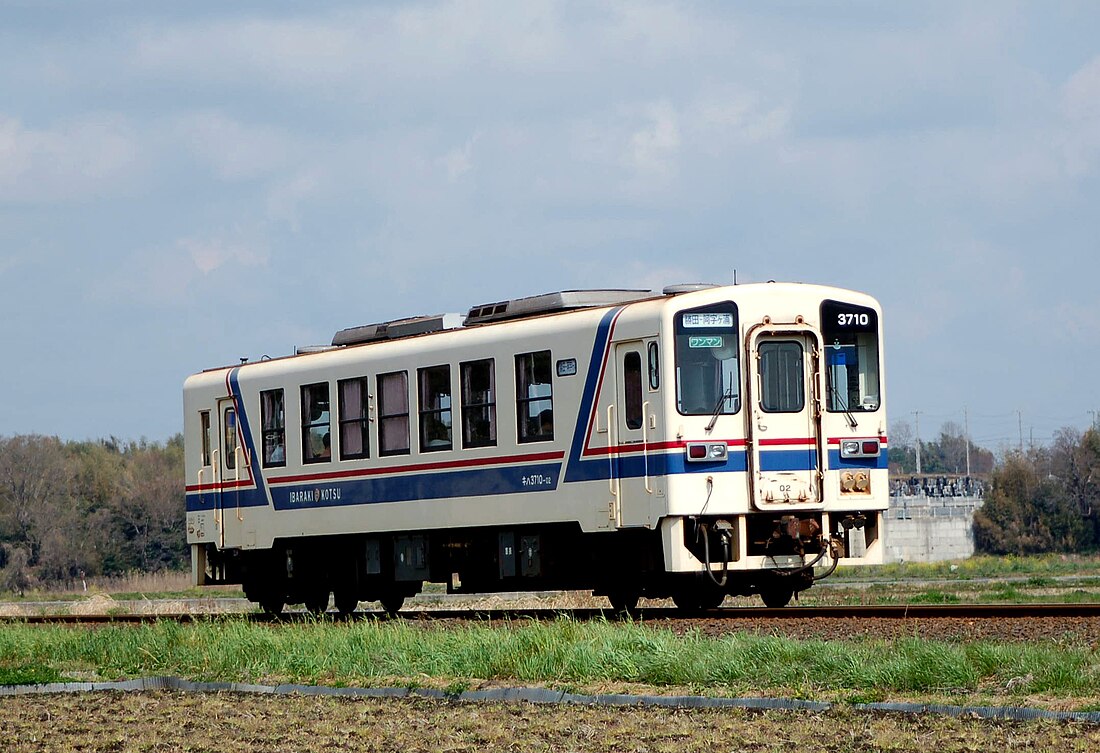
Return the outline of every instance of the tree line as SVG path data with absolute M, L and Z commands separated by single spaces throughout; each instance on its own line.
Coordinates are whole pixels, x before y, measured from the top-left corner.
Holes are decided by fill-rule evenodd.
M 189 562 L 185 531 L 183 439 L 180 434 L 163 443 L 108 440 L 76 442 L 36 435 L 0 437 L 0 590 L 20 592 L 39 585 L 51 586 L 89 577 L 186 568 Z
M 1059 430 L 1049 446 L 1032 445 L 1026 449 L 1007 451 L 998 462 L 992 452 L 969 441 L 960 426 L 950 422 L 945 424 L 936 440 L 919 442 L 922 474 L 965 475 L 967 448 L 969 444 L 971 475 L 984 479 L 987 492 L 982 506 L 974 514 L 975 545 L 978 552 L 994 554 L 1015 554 L 1092 552 L 1100 549 L 1100 432 L 1096 427 L 1084 432 L 1070 428 Z M 911 476 L 917 473 L 917 442 L 909 425 L 903 421 L 891 426 L 889 457 L 891 475 L 896 478 Z
M 1075 429 L 1061 429 L 1049 447 L 1035 446 L 1008 454 L 992 473 L 992 489 L 974 518 L 975 545 L 979 551 L 995 554 L 1025 554 L 1051 552 L 1093 552 L 1100 549 L 1100 433 L 1093 428 L 1083 433 Z
M 189 563 L 185 532 L 184 451 L 182 434 L 163 442 L 125 442 L 115 439 L 77 442 L 36 435 L 0 437 L 0 591 L 21 592 L 35 586 L 53 586 L 88 577 L 187 569 Z M 998 463 L 993 453 L 968 441 L 959 426 L 948 423 L 933 442 L 921 442 L 921 470 L 930 474 L 964 474 L 968 442 L 971 473 L 988 481 L 984 505 L 975 513 L 974 529 L 977 551 L 998 554 L 1095 551 L 1100 549 L 1100 431 L 1060 430 L 1051 444 L 1008 453 Z M 916 447 L 907 424 L 892 425 L 889 455 L 891 474 L 905 477 L 916 472 Z

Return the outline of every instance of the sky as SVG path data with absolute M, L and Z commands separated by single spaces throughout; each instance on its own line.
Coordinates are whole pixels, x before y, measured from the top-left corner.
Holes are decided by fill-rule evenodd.
M 993 450 L 1048 441 L 1060 427 L 1086 428 L 1100 410 L 1100 6 L 1095 2 L 554 2 L 206 2 L 0 1 L 0 436 L 35 433 L 71 439 L 166 439 L 182 429 L 182 383 L 189 373 L 328 341 L 345 327 L 564 289 L 662 287 L 672 283 L 786 280 L 836 285 L 871 293 L 883 304 L 889 419 L 919 425 L 921 439 L 934 440 L 945 421 L 968 425 L 974 441 Z

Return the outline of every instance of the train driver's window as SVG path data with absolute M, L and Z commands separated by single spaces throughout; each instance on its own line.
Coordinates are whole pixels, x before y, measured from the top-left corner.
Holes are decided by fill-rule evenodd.
M 460 364 L 462 408 L 462 447 L 483 447 L 496 445 L 496 412 L 495 363 L 492 358 Z
M 452 422 L 450 369 L 447 365 L 418 369 L 419 395 L 419 420 L 420 452 L 426 452 L 448 450 L 452 449 Z
M 331 458 L 331 428 L 329 394 L 329 386 L 327 382 L 302 386 L 301 390 L 303 463 L 329 462 Z
M 554 440 L 553 421 L 552 376 L 552 365 L 551 352 L 549 350 L 515 355 L 517 398 L 517 433 L 519 443 Z
M 826 380 L 826 407 L 831 412 L 863 411 L 869 412 L 878 410 L 880 402 L 878 328 L 878 315 L 874 309 L 830 300 L 822 303 L 822 332 L 825 348 Z
M 712 415 L 737 413 L 740 408 L 740 383 L 739 348 L 736 306 L 730 301 L 680 312 L 675 317 L 674 324 L 677 406 L 680 413 L 686 415 Z
M 410 439 L 408 382 L 407 371 L 378 375 L 379 439 L 379 455 L 393 455 L 408 454 L 410 450 Z
M 284 393 L 283 389 L 260 391 L 261 413 L 261 419 L 263 431 L 263 467 L 276 467 L 285 466 L 286 462 L 285 449 L 285 426 Z

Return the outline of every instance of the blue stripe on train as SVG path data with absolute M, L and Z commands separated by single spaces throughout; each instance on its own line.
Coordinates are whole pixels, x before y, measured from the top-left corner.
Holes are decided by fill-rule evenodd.
M 307 481 L 299 484 L 271 487 L 271 498 L 276 510 L 287 510 L 395 502 L 422 499 L 438 499 L 549 491 L 556 489 L 561 473 L 561 463 L 539 463 L 531 465 L 361 478 Z M 224 508 L 267 506 L 266 494 L 256 489 L 223 492 Z M 215 509 L 215 494 L 193 492 L 187 496 L 187 511 L 196 512 Z
M 544 491 L 558 489 L 561 473 L 561 463 L 542 463 L 533 465 L 444 471 L 383 477 L 309 481 L 299 484 L 271 487 L 271 494 L 276 510 L 283 510 L 394 502 L 421 499 L 440 499 Z M 734 451 L 722 462 L 687 463 L 682 452 L 652 454 L 647 458 L 641 454 L 586 460 L 571 481 L 609 480 L 613 465 L 618 478 L 636 478 L 685 474 L 743 472 L 747 471 L 747 452 Z M 816 452 L 812 450 L 765 451 L 761 458 L 762 471 L 800 471 L 813 469 L 816 464 Z M 256 489 L 223 491 L 225 509 L 267 506 L 266 493 Z M 876 458 L 840 460 L 838 451 L 830 451 L 831 469 L 850 468 L 886 469 L 886 455 Z M 213 492 L 193 493 L 187 495 L 187 511 L 194 512 L 214 509 L 216 496 Z

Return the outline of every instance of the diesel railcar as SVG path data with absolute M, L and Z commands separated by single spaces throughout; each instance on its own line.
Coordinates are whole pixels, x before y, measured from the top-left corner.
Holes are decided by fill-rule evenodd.
M 680 608 L 713 608 L 728 595 L 759 595 L 768 606 L 781 606 L 839 564 L 874 564 L 883 560 L 883 513 L 889 501 L 881 307 L 866 293 L 790 282 L 728 286 L 672 286 L 661 293 L 633 290 L 566 291 L 475 306 L 467 313 L 417 317 L 341 330 L 327 347 L 205 371 L 187 379 L 184 387 L 187 525 L 194 584 L 241 584 L 248 598 L 272 613 L 299 602 L 312 610 L 354 611 L 360 601 L 378 601 L 392 613 L 427 582 L 443 583 L 454 593 L 580 589 L 606 596 L 617 609 L 632 609 L 640 597 L 671 597 Z

